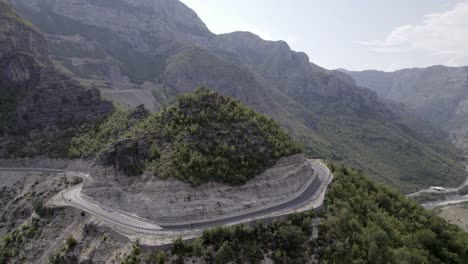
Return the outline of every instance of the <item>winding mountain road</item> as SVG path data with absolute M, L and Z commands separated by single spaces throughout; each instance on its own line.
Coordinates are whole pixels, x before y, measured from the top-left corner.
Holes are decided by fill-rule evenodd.
M 420 190 L 416 192 L 406 195 L 408 197 L 412 197 L 425 193 L 435 193 L 440 194 L 457 192 L 466 187 L 467 185 L 468 187 L 468 174 L 465 180 L 460 186 L 454 188 L 446 187 L 448 188 L 443 187 L 443 190 L 437 190 L 431 187 L 426 189 Z M 467 174 L 468 172 L 468 165 L 467 167 Z
M 265 218 L 278 213 L 287 214 L 310 205 L 314 202 L 314 207 L 321 206 L 328 185 L 333 178 L 333 174 L 323 165 L 310 160 L 311 165 L 314 170 L 314 178 L 308 181 L 304 187 L 294 196 L 281 202 L 235 213 L 197 221 L 181 223 L 157 223 L 122 212 L 105 207 L 92 200 L 93 199 L 81 194 L 82 184 L 74 186 L 59 193 L 59 197 L 68 205 L 79 209 L 85 211 L 102 219 L 108 223 L 119 228 L 143 234 L 154 234 L 166 231 L 181 231 L 207 228 L 221 225 L 225 225 L 242 222 L 248 222 L 249 220 Z M 81 173 L 45 169 L 47 171 L 62 172 L 86 177 L 90 176 Z M 36 169 L 18 168 L 18 170 L 28 171 L 26 170 L 36 171 L 44 169 Z
M 414 197 L 425 193 L 444 194 L 450 197 L 448 198 L 437 201 L 423 203 L 420 205 L 427 209 L 431 210 L 437 207 L 441 206 L 457 204 L 465 202 L 468 202 L 468 195 L 458 195 L 458 192 L 468 186 L 468 165 L 466 165 L 467 176 L 464 182 L 460 186 L 453 188 L 449 187 L 437 190 L 432 187 L 427 189 L 425 189 L 406 195 L 408 197 Z

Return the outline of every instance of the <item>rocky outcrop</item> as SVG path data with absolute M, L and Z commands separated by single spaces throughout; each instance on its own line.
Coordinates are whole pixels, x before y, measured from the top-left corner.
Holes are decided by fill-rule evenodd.
M 110 167 L 95 166 L 92 173 L 93 177 L 91 181 L 87 182 L 83 190 L 84 194 L 109 207 L 138 215 L 145 218 L 160 221 L 193 221 L 228 213 L 233 213 L 250 208 L 279 202 L 297 193 L 311 177 L 315 177 L 309 161 L 302 154 L 280 159 L 276 165 L 241 186 L 234 187 L 216 183 L 208 183 L 195 188 L 190 185 L 174 179 L 163 180 L 148 174 L 137 177 L 128 177 Z
M 0 132 L 3 137 L 0 150 L 0 156 L 18 152 L 40 153 L 45 150 L 38 149 L 32 146 L 36 140 L 44 141 L 63 136 L 84 123 L 99 121 L 113 110 L 112 104 L 101 99 L 99 91 L 95 89 L 86 89 L 80 86 L 78 82 L 59 72 L 49 60 L 47 52 L 47 44 L 45 38 L 32 27 L 29 23 L 13 12 L 6 6 L 0 3 L 0 105 Z M 27 150 L 26 144 L 31 144 L 31 149 Z M 24 141 L 23 146 L 17 144 Z M 59 142 L 48 142 L 52 144 Z

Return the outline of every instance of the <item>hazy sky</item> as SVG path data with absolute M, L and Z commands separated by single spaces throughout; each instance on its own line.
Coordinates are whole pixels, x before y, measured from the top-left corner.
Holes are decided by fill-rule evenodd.
M 312 62 L 329 69 L 344 68 L 352 70 L 375 69 L 388 71 L 412 67 L 424 67 L 437 64 L 452 66 L 468 66 L 468 0 L 288 0 L 181 0 L 195 10 L 213 33 L 225 33 L 235 31 L 250 31 L 268 40 L 286 40 L 294 50 L 307 52 Z

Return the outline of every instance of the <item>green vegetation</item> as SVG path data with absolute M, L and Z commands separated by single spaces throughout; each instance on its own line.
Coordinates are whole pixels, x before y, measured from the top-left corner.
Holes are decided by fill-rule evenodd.
M 141 250 L 138 242 L 136 242 L 132 244 L 132 248 L 130 253 L 125 257 L 122 263 L 123 264 L 136 264 L 141 263 L 141 259 L 140 256 Z
M 323 152 L 323 156 L 318 156 L 347 166 L 362 169 L 365 173 L 381 182 L 406 193 L 414 192 L 421 188 L 427 188 L 431 186 L 457 186 L 463 181 L 465 174 L 464 164 L 459 159 L 460 152 L 448 142 L 429 137 L 416 132 L 405 126 L 389 122 L 380 117 L 372 116 L 363 117 L 351 115 L 343 115 L 329 108 L 313 110 L 316 112 L 318 132 L 322 138 L 327 140 L 331 145 L 327 148 L 331 153 Z M 308 142 L 309 146 L 314 148 L 316 142 Z M 331 104 L 330 108 L 339 107 Z
M 280 158 L 302 152 L 302 148 L 281 130 L 280 126 L 270 118 L 242 105 L 238 100 L 214 93 L 205 88 L 200 88 L 194 93 L 179 96 L 176 103 L 159 113 L 152 115 L 138 123 L 107 149 L 100 159 L 106 165 L 116 165 L 128 175 L 140 174 L 144 171 L 151 171 L 162 178 L 175 177 L 182 181 L 197 185 L 211 181 L 221 182 L 231 184 L 242 184 L 271 166 Z M 96 132 L 97 137 L 87 137 L 84 143 L 76 144 L 82 146 L 98 146 L 107 141 L 109 137 L 100 135 L 115 135 L 112 129 Z M 92 148 L 78 153 L 91 153 L 97 150 Z M 125 125 L 114 125 L 119 129 L 129 127 Z M 145 162 L 138 163 L 141 159 Z
M 77 245 L 78 245 L 78 241 L 71 235 L 69 235 L 66 239 L 65 243 L 61 244 L 61 246 L 54 251 L 49 257 L 49 263 L 53 264 L 70 263 L 74 263 L 78 262 L 78 258 L 72 254 L 67 254 L 71 252 L 72 252 Z
M 22 254 L 20 250 L 23 249 L 27 241 L 37 238 L 42 234 L 39 224 L 39 220 L 35 218 L 30 220 L 6 235 L 0 240 L 0 264 L 4 264 L 11 263 L 10 260 L 16 258 Z
M 34 199 L 32 201 L 32 205 L 35 212 L 37 214 L 40 216 L 42 216 L 44 214 L 45 210 L 43 199 L 40 197 L 34 197 Z
M 78 243 L 76 239 L 71 235 L 69 235 L 66 239 L 67 248 L 70 250 L 74 248 Z
M 315 215 L 311 212 L 290 215 L 287 221 L 266 225 L 259 223 L 253 227 L 239 225 L 227 228 L 221 227 L 205 230 L 200 238 L 190 243 L 175 240 L 171 254 L 173 258 L 201 258 L 207 263 L 258 263 L 266 257 L 271 259 L 276 263 L 306 263 L 312 258 L 319 259 L 321 263 L 451 263 L 466 263 L 468 259 L 468 235 L 456 226 L 449 224 L 431 212 L 427 211 L 402 195 L 378 184 L 356 171 L 335 165 L 335 178 L 328 191 L 324 210 Z M 318 237 L 312 237 L 314 227 L 318 229 Z
M 218 227 L 211 229 L 205 230 L 200 238 L 191 243 L 187 243 L 180 241 L 175 241 L 171 255 L 178 258 L 185 258 L 192 257 L 201 258 L 207 263 L 259 263 L 267 255 L 273 258 L 276 258 L 275 263 L 306 263 L 311 254 L 308 239 L 312 231 L 311 219 L 314 215 L 310 212 L 300 214 L 290 215 L 288 221 L 282 222 L 276 222 L 271 225 L 266 225 L 259 223 L 254 227 L 239 225 L 231 227 Z
M 394 191 L 384 187 L 362 176 L 361 172 L 351 171 L 342 167 L 334 172 L 336 178 L 329 191 L 326 198 L 327 205 L 324 214 L 324 220 L 320 226 L 320 235 L 318 242 L 321 257 L 332 263 L 464 263 L 468 260 L 468 235 L 455 226 L 447 223 L 442 219 L 427 211 L 402 195 Z
M 116 111 L 101 123 L 91 127 L 87 126 L 83 128 L 77 134 L 71 141 L 70 147 L 68 152 L 70 157 L 74 158 L 83 157 L 89 157 L 97 154 L 107 146 L 114 143 L 117 139 L 138 122 L 138 119 L 134 118 L 133 115 L 136 110 L 129 109 L 121 106 L 116 106 Z

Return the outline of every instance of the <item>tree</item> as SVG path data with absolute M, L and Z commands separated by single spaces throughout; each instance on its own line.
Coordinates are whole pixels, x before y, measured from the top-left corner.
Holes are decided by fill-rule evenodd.
M 160 158 L 160 151 L 157 145 L 155 144 L 153 144 L 150 149 L 150 161 L 156 160 Z
M 287 225 L 280 228 L 277 232 L 277 239 L 280 249 L 285 252 L 290 256 L 294 256 L 302 254 L 304 250 L 306 239 L 302 231 L 299 227 L 291 225 Z
M 37 197 L 33 199 L 32 204 L 34 211 L 40 216 L 42 216 L 44 214 L 45 210 L 43 200 L 42 198 Z
M 185 245 L 181 238 L 180 237 L 176 239 L 173 242 L 172 254 L 177 255 L 184 255 L 185 253 Z
M 157 254 L 156 259 L 156 263 L 159 264 L 165 264 L 167 261 L 167 257 L 165 252 L 163 251 L 159 251 Z
M 223 244 L 217 252 L 214 259 L 215 264 L 225 264 L 235 260 L 235 254 L 228 242 L 224 242 Z

